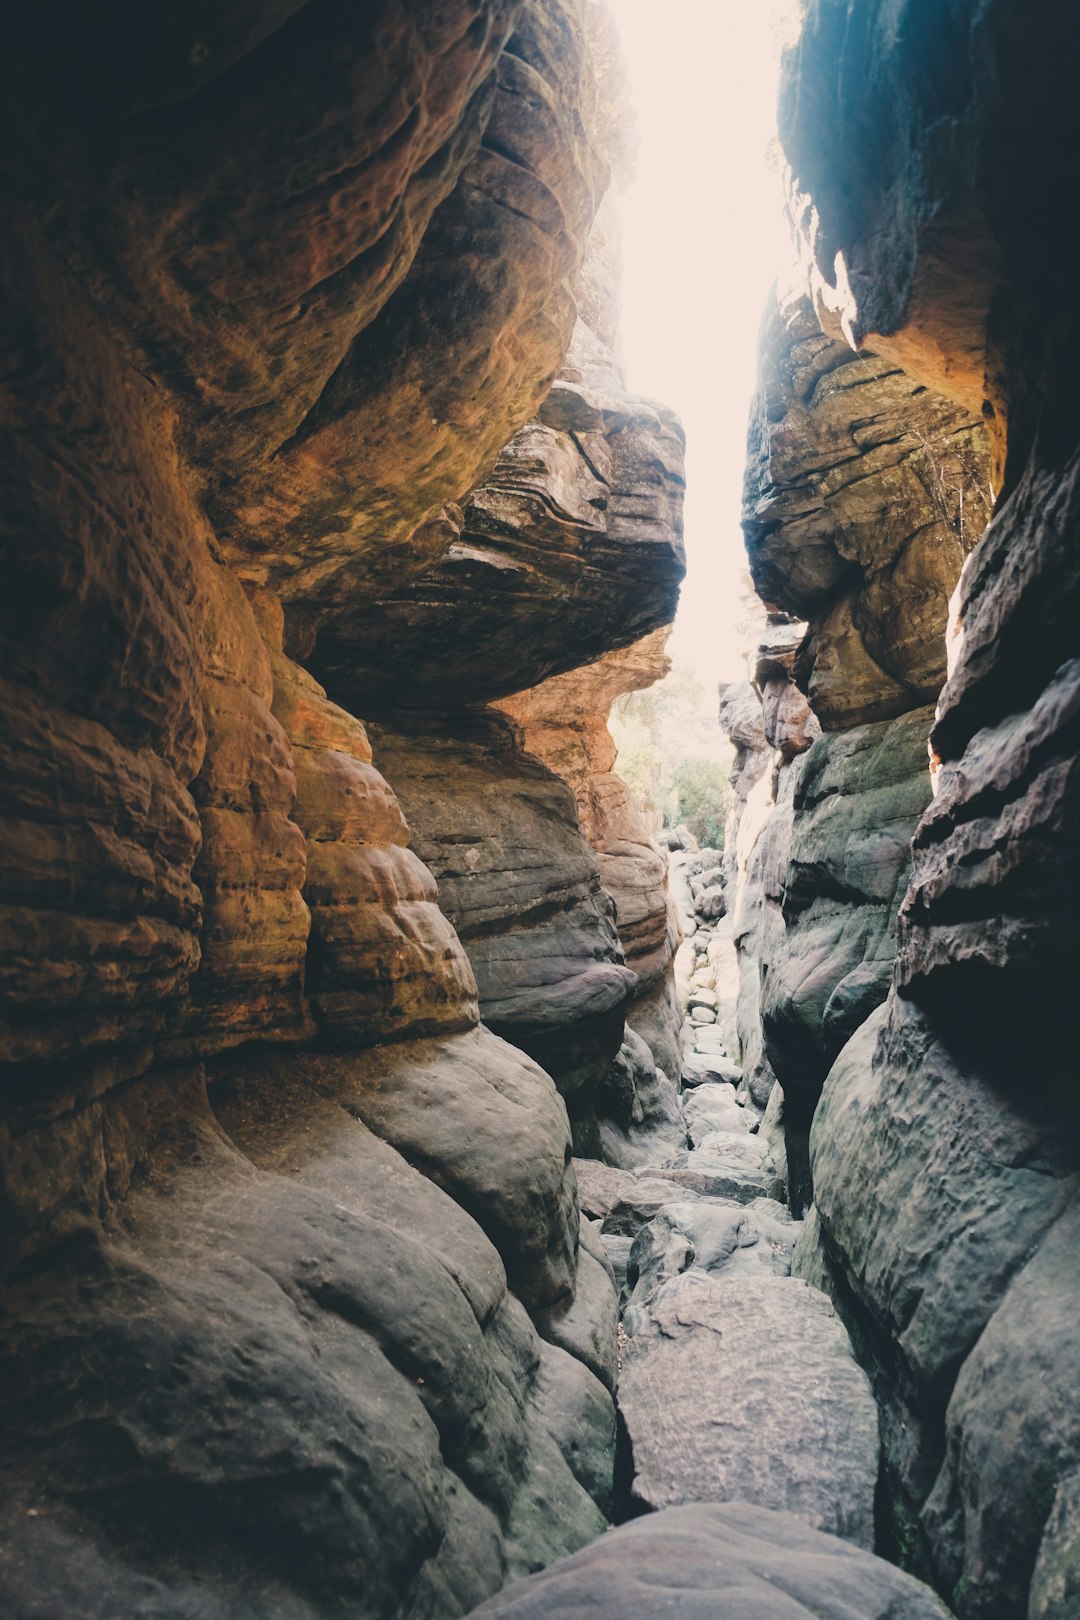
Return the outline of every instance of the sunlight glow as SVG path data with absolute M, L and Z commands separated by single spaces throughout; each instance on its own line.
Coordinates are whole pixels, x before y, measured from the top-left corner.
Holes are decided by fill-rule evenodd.
M 623 340 L 628 384 L 634 391 L 664 400 L 680 413 L 687 433 L 686 534 L 688 573 L 669 652 L 709 683 L 746 677 L 741 655 L 739 579 L 745 565 L 739 519 L 747 418 L 755 379 L 757 330 L 771 283 L 788 272 L 792 257 L 776 163 L 775 106 L 779 50 L 791 23 L 793 6 L 750 0 L 612 0 L 628 66 L 640 137 L 637 177 L 622 199 L 624 239 Z

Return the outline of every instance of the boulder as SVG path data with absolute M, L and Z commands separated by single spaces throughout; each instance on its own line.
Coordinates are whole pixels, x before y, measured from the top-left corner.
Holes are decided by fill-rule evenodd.
M 686 1145 L 686 1132 L 677 1088 L 655 1064 L 649 1046 L 628 1027 L 621 1049 L 603 1083 L 598 1088 L 594 1099 L 602 1156 L 607 1163 L 629 1169 L 671 1156 Z
M 684 1057 L 682 1065 L 681 1076 L 684 1087 L 692 1087 L 717 1081 L 737 1087 L 743 1080 L 743 1071 L 728 1059 L 722 1047 L 722 1035 L 714 1026 L 695 1031 L 695 1050 Z
M 757 1123 L 757 1116 L 738 1103 L 734 1085 L 715 1081 L 707 1081 L 690 1089 L 684 1096 L 683 1111 L 691 1147 L 700 1147 L 704 1138 L 713 1132 L 719 1131 L 736 1134 L 750 1131 Z
M 625 1276 L 629 1293 L 625 1316 L 626 1330 L 631 1336 L 648 1326 L 650 1297 L 668 1279 L 693 1270 L 713 1275 L 750 1268 L 781 1276 L 790 1275 L 793 1248 L 800 1229 L 784 1208 L 771 1200 L 760 1199 L 747 1206 L 723 1200 L 703 1200 L 665 1205 L 634 1239 Z
M 735 1501 L 670 1508 L 622 1526 L 560 1564 L 527 1581 L 513 1585 L 474 1611 L 478 1620 L 590 1620 L 598 1614 L 617 1615 L 622 1620 L 654 1620 L 658 1612 L 676 1611 L 682 1620 L 719 1620 L 720 1616 L 743 1614 L 762 1620 L 950 1620 L 949 1613 L 930 1589 L 885 1561 L 849 1543 L 811 1528 L 796 1515 Z
M 703 887 L 701 892 L 696 898 L 696 906 L 698 914 L 708 922 L 715 921 L 724 915 L 726 908 L 725 892 L 722 883 L 716 883 L 709 887 Z
M 754 1266 L 713 1276 L 692 1270 L 663 1282 L 641 1308 L 642 1319 L 624 1351 L 619 1403 L 634 1456 L 633 1500 L 651 1509 L 738 1496 L 759 1506 L 793 1511 L 806 1522 L 868 1548 L 872 1546 L 879 1447 L 877 1409 L 865 1374 L 854 1361 L 846 1333 L 827 1299 L 800 1281 Z

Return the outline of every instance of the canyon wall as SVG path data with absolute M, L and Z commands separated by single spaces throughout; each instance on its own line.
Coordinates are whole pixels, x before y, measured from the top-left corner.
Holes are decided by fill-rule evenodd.
M 592 0 L 457 0 L 436 10 L 404 0 L 358 8 L 313 4 L 176 8 L 20 15 L 4 62 L 2 321 L 3 962 L 0 979 L 4 1496 L 0 1583 L 11 1614 L 452 1615 L 600 1533 L 611 1507 L 614 1444 L 615 1296 L 605 1259 L 579 1218 L 566 1103 L 608 1082 L 639 980 L 626 949 L 664 976 L 663 874 L 651 869 L 624 943 L 573 793 L 487 704 L 633 642 L 671 620 L 681 573 L 682 431 L 669 411 L 625 394 L 615 352 L 615 228 L 601 201 L 629 146 L 608 17 Z
M 745 519 L 751 570 L 766 605 L 808 621 L 792 670 L 824 730 L 794 765 L 765 763 L 747 708 L 745 758 L 766 770 L 740 818 L 739 903 L 762 921 L 743 929 L 746 1028 L 760 1015 L 759 1072 L 779 1079 L 794 1180 L 811 1206 L 795 1269 L 831 1292 L 879 1395 L 884 1453 L 878 1533 L 885 1551 L 934 1583 L 963 1620 L 1065 1620 L 1077 1607 L 1077 1276 L 1075 1241 L 1080 1139 L 1067 994 L 1078 957 L 1077 624 L 1077 330 L 1067 278 L 1069 219 L 1061 204 L 1077 132 L 1076 17 L 1059 5 L 938 7 L 813 0 L 784 73 L 780 123 L 806 291 L 777 299 L 764 321 L 761 381 L 751 417 Z

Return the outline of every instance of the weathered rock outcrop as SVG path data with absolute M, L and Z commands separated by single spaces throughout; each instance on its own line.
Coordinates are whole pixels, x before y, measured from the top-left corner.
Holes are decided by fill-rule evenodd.
M 809 638 L 801 656 L 802 676 L 814 711 L 827 731 L 889 718 L 936 699 L 944 677 L 947 604 L 965 558 L 983 533 L 991 505 L 989 455 L 982 417 L 923 385 L 888 360 L 823 334 L 809 297 L 792 294 L 769 306 L 761 332 L 762 371 L 751 414 L 743 522 L 754 583 L 765 603 L 810 621 Z
M 869 725 L 819 738 L 808 751 L 793 788 L 791 836 L 783 882 L 783 929 L 767 953 L 769 971 L 762 998 L 762 1018 L 769 1057 L 788 1094 L 798 1091 L 816 1098 L 831 1063 L 850 1035 L 884 999 L 891 985 L 897 911 L 908 879 L 911 830 L 931 797 L 925 742 L 933 711 L 922 708 L 884 725 Z
M 792 1200 L 801 1213 L 812 1197 L 807 1158 L 810 1122 L 828 1070 L 847 1039 L 888 995 L 893 976 L 897 913 L 910 873 L 910 836 L 931 795 L 925 743 L 933 711 L 919 708 L 894 720 L 823 734 L 788 773 L 750 860 L 739 939 L 744 958 L 745 1005 L 740 1008 L 741 1027 L 760 1017 L 760 1036 L 768 1066 L 783 1087 L 783 1113 Z
M 526 1570 L 587 1539 L 604 1523 L 565 1458 L 580 1444 L 584 1413 L 610 1455 L 611 1423 L 597 1397 L 581 1410 L 546 1400 L 543 1369 L 552 1363 L 507 1281 L 534 1311 L 548 1313 L 573 1296 L 578 1222 L 565 1115 L 549 1077 L 477 1024 L 475 985 L 465 954 L 434 902 L 434 881 L 404 845 L 405 823 L 385 782 L 370 766 L 364 730 L 273 648 L 268 658 L 241 595 L 229 625 L 254 668 L 273 673 L 274 720 L 265 704 L 211 733 L 215 818 L 201 856 L 217 945 L 165 1028 L 164 1054 L 195 1046 L 211 1066 L 151 1067 L 146 1047 L 118 1045 L 112 1069 L 44 1070 L 4 1134 L 8 1262 L 4 1466 L 9 1508 L 3 1580 L 17 1612 L 83 1613 L 88 1599 L 128 1612 L 150 1590 L 161 1613 L 226 1612 L 238 1592 L 251 1612 L 315 1614 L 349 1600 L 373 1614 L 398 1612 L 403 1591 L 417 1612 L 459 1612 L 499 1584 L 507 1567 Z M 284 878 L 301 878 L 312 916 L 308 995 L 299 1033 L 332 1048 L 380 1043 L 369 1053 L 211 1056 L 257 1033 L 296 1040 L 293 981 L 270 979 L 263 1001 L 236 1003 L 273 941 L 255 885 L 254 925 L 244 932 L 245 875 L 276 871 L 265 856 L 285 844 Z M 216 971 L 226 995 L 198 997 L 199 979 Z M 274 810 L 276 793 L 290 809 L 295 783 L 297 824 Z
M 1058 7 L 973 6 L 953 15 L 912 3 L 894 7 L 820 0 L 809 6 L 800 48 L 789 60 L 780 119 L 813 296 L 826 319 L 919 385 L 988 423 L 1000 493 L 991 525 L 963 566 L 948 649 L 948 675 L 930 735 L 935 795 L 914 833 L 909 881 L 899 911 L 894 982 L 885 1003 L 851 1036 L 828 1077 L 811 1135 L 815 1209 L 796 1266 L 831 1288 L 882 1400 L 888 1546 L 935 1582 L 965 1620 L 1021 1620 L 1036 1613 L 1068 1614 L 1077 1540 L 1069 1496 L 1080 1456 L 1074 1418 L 1075 1349 L 1066 1328 L 1080 1302 L 1072 1239 L 1080 1145 L 1067 989 L 1078 954 L 1077 604 L 1076 556 L 1079 332 L 1066 270 L 1070 224 L 1059 203 L 1080 128 L 1072 70 L 1077 21 Z M 810 652 L 826 650 L 826 709 L 835 700 L 825 636 Z M 879 667 L 918 690 L 918 684 L 875 652 Z M 864 705 L 858 666 L 851 664 L 858 713 Z
M 406 0 L 383 0 L 360 15 L 326 5 L 247 10 L 132 34 L 121 10 L 89 41 L 83 23 L 62 41 L 28 24 L 48 115 L 64 100 L 78 119 L 70 140 L 85 142 L 83 161 L 56 139 L 32 154 L 56 200 L 48 228 L 143 372 L 162 379 L 177 405 L 181 452 L 200 480 L 218 542 L 250 575 L 324 617 L 355 621 L 359 598 L 439 555 L 450 524 L 443 506 L 464 497 L 510 434 L 536 411 L 563 359 L 575 316 L 567 279 L 576 270 L 608 172 L 590 111 L 596 102 L 580 9 L 574 5 L 463 0 L 433 15 Z
M 738 1057 L 754 1104 L 761 1110 L 767 1106 L 776 1078 L 766 1046 L 762 1009 L 764 969 L 771 963 L 784 932 L 784 902 L 794 816 L 794 800 L 805 767 L 802 757 L 820 735 L 820 725 L 793 680 L 796 652 L 802 638 L 802 626 L 771 622 L 754 655 L 753 683 L 733 683 L 721 689 L 720 724 L 736 747 L 732 779 L 734 797 L 726 834 L 725 879 L 733 945 L 737 954 L 738 986 L 734 1022 Z
M 678 1032 L 681 1016 L 675 1002 L 671 965 L 678 938 L 678 920 L 668 892 L 667 857 L 652 837 L 633 795 L 616 773 L 617 752 L 606 723 L 616 697 L 650 685 L 667 671 L 666 628 L 627 649 L 612 652 L 594 663 L 507 699 L 499 706 L 521 726 L 526 748 L 570 784 L 577 802 L 582 830 L 597 852 L 603 886 L 615 901 L 617 927 L 628 965 L 639 977 L 632 1004 L 627 1010 L 627 1022 L 649 1045 L 657 1062 L 672 1079 L 678 1074 Z
M 438 879 L 440 905 L 456 926 L 477 977 L 484 1022 L 535 1057 L 554 1076 L 575 1119 L 591 1117 L 591 1097 L 622 1044 L 624 1011 L 637 979 L 626 966 L 615 927 L 613 903 L 603 887 L 596 855 L 581 834 L 575 802 L 565 781 L 520 751 L 512 728 L 503 717 L 489 710 L 474 717 L 470 735 L 462 722 L 444 721 L 440 733 L 414 736 L 377 729 L 374 734 L 381 764 L 399 793 L 420 855 Z
M 481 1620 L 576 1620 L 607 1611 L 631 1620 L 652 1620 L 661 1606 L 674 1609 L 688 1620 L 713 1620 L 727 1612 L 751 1613 L 759 1620 L 844 1620 L 855 1613 L 863 1620 L 948 1620 L 947 1610 L 926 1587 L 857 1547 L 812 1529 L 795 1516 L 737 1502 L 671 1508 L 624 1527 L 542 1575 L 514 1586 L 476 1611 Z
M 329 630 L 320 635 L 316 665 L 328 683 L 369 707 L 422 708 L 444 704 L 448 690 L 462 704 L 502 697 L 577 666 L 603 648 L 626 646 L 674 617 L 682 568 L 681 525 L 683 434 L 673 413 L 649 402 L 569 382 L 565 370 L 552 387 L 537 417 L 505 446 L 489 479 L 474 492 L 439 558 L 401 588 L 374 601 L 365 625 L 362 657 Z M 579 343 L 593 337 L 579 326 Z
M 549 391 L 576 317 L 571 289 L 606 176 L 607 125 L 586 40 L 596 18 L 569 3 L 336 6 L 165 9 L 145 28 L 120 8 L 58 29 L 26 15 L 5 58 L 2 338 L 4 952 L 0 981 L 2 1108 L 4 1607 L 16 1613 L 451 1615 L 598 1533 L 612 1496 L 614 1296 L 605 1267 L 581 1244 L 566 1110 L 548 1074 L 480 1024 L 476 977 L 358 719 L 330 699 L 303 664 L 338 673 L 365 637 L 371 603 L 444 554 L 460 502 Z M 659 435 L 653 555 L 665 554 L 664 588 L 642 593 L 643 628 L 667 613 L 678 572 L 676 434 L 667 416 L 640 416 Z M 598 959 L 609 953 L 626 999 L 609 907 L 567 789 L 535 765 L 588 859 Z

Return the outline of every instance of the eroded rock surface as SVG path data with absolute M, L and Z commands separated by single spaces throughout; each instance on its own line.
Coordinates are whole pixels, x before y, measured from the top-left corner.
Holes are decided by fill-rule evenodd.
M 356 713 L 333 701 L 306 667 L 325 634 L 324 670 L 338 672 L 364 637 L 370 602 L 443 554 L 470 489 L 507 439 L 534 415 L 564 359 L 576 314 L 571 291 L 607 174 L 611 131 L 590 42 L 600 14 L 560 1 L 425 8 L 388 2 L 354 15 L 334 6 L 164 9 L 152 29 L 119 12 L 60 28 L 21 18 L 5 61 L 2 414 L 5 893 L 2 1001 L 5 1516 L 0 1582 L 13 1613 L 451 1615 L 599 1533 L 612 1497 L 614 1293 L 606 1265 L 582 1246 L 566 1110 L 548 1074 L 479 1024 L 476 977 Z M 553 784 L 589 868 L 596 955 L 626 987 L 606 898 L 566 787 Z M 681 474 L 673 462 L 657 523 L 674 558 Z M 646 414 L 677 460 L 679 437 L 668 416 Z
M 991 525 L 964 565 L 947 642 L 949 667 L 930 738 L 935 796 L 914 833 L 911 874 L 899 913 L 895 982 L 884 1005 L 849 1041 L 828 1078 L 811 1136 L 817 1210 L 796 1266 L 829 1286 L 873 1375 L 883 1406 L 885 1532 L 900 1558 L 929 1574 L 965 1620 L 1017 1620 L 1067 1602 L 1077 1531 L 1068 1496 L 1076 1461 L 1072 1403 L 1054 1390 L 1071 1363 L 1060 1325 L 1079 1298 L 1067 1252 L 1080 1147 L 1063 963 L 1076 961 L 1076 561 L 1066 537 L 1075 527 L 1078 420 L 1074 385 L 1080 342 L 1062 258 L 1068 227 L 1052 200 L 1067 174 L 1060 155 L 1077 140 L 1077 101 L 1059 52 L 1075 45 L 1075 21 L 1049 8 L 965 8 L 961 26 L 912 4 L 886 9 L 845 5 L 811 4 L 799 49 L 788 61 L 780 120 L 812 293 L 827 322 L 989 425 L 998 498 Z
M 317 660 L 327 679 L 382 705 L 425 707 L 441 701 L 450 682 L 460 702 L 506 696 L 577 665 L 603 647 L 628 645 L 673 618 L 683 571 L 681 524 L 683 436 L 674 414 L 648 401 L 596 395 L 560 381 L 552 387 L 537 419 L 521 430 L 502 451 L 489 480 L 475 490 L 442 554 L 408 585 L 376 602 L 366 625 L 363 658 L 324 632 Z
M 485 1620 L 575 1620 L 601 1612 L 617 1613 L 629 1620 L 652 1620 L 661 1604 L 692 1620 L 712 1620 L 727 1613 L 751 1613 L 759 1620 L 841 1620 L 855 1613 L 863 1620 L 949 1620 L 948 1611 L 928 1588 L 870 1553 L 810 1528 L 793 1515 L 736 1502 L 670 1508 L 627 1525 L 533 1580 L 517 1584 L 476 1611 Z
M 965 559 L 985 529 L 991 502 L 989 456 L 982 417 L 926 387 L 891 361 L 865 351 L 856 354 L 840 336 L 824 336 L 809 297 L 793 293 L 769 305 L 760 339 L 761 375 L 751 414 L 744 506 L 745 538 L 755 585 L 764 602 L 812 622 L 801 660 L 804 681 L 814 712 L 828 730 L 893 717 L 936 698 L 946 670 L 944 645 L 948 601 Z
M 763 947 L 762 958 L 768 970 L 761 988 L 760 1011 L 768 1059 L 790 1103 L 797 1099 L 808 1118 L 830 1065 L 847 1039 L 885 998 L 891 985 L 896 946 L 896 915 L 908 881 L 911 835 L 931 796 L 925 742 L 933 712 L 922 708 L 893 721 L 823 735 L 810 749 L 795 780 L 780 909 L 783 925 Z
M 671 1079 L 677 1078 L 679 1012 L 673 1003 L 672 962 L 680 929 L 669 888 L 667 855 L 657 844 L 632 793 L 616 773 L 617 752 L 606 722 L 616 697 L 649 686 L 667 672 L 666 628 L 627 649 L 610 653 L 584 668 L 519 693 L 499 706 L 521 726 L 525 747 L 559 774 L 574 790 L 583 831 L 596 850 L 604 888 L 615 901 L 617 927 L 628 965 L 639 977 L 626 1021 L 649 1045 L 657 1063 Z
M 636 984 L 616 934 L 613 903 L 603 887 L 596 855 L 581 835 L 574 798 L 564 781 L 519 750 L 512 730 L 499 715 L 476 719 L 470 736 L 444 731 L 410 736 L 381 729 L 374 732 L 379 759 L 401 797 L 419 852 L 438 880 L 440 905 L 455 925 L 476 973 L 484 1022 L 542 1062 L 556 1078 L 575 1115 L 588 1115 L 591 1096 L 621 1047 L 625 1007 Z
M 795 1279 L 767 1275 L 708 1275 L 693 1269 L 660 1285 L 642 1308 L 624 1355 L 619 1400 L 634 1456 L 634 1499 L 655 1509 L 697 1500 L 740 1497 L 760 1506 L 791 1510 L 815 1526 L 870 1548 L 873 1543 L 873 1504 L 878 1465 L 877 1409 L 865 1375 L 853 1360 L 846 1334 L 825 1297 Z

